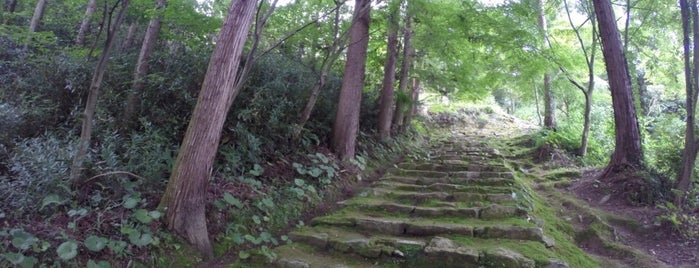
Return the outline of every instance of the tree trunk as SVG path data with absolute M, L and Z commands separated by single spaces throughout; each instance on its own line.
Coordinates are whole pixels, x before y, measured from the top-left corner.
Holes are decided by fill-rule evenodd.
M 149 70 L 149 61 L 158 38 L 161 26 L 162 15 L 156 14 L 150 21 L 143 40 L 136 66 L 134 73 L 134 77 L 131 88 L 128 92 L 126 104 L 123 115 L 121 127 L 122 131 L 124 131 L 133 126 L 139 113 L 140 105 L 140 97 L 144 88 L 145 80 Z M 156 12 L 166 7 L 166 0 L 157 0 L 156 7 L 155 6 Z
M 394 95 L 395 77 L 397 55 L 398 37 L 398 24 L 397 20 L 398 12 L 398 7 L 393 7 L 389 15 L 387 29 L 387 53 L 384 68 L 384 75 L 381 94 L 379 104 L 378 130 L 380 139 L 384 140 L 390 137 L 391 125 L 394 105 L 393 100 Z
M 582 92 L 585 98 L 584 121 L 583 130 L 581 140 L 581 145 L 579 151 L 579 156 L 586 156 L 588 149 L 588 143 L 591 124 L 591 120 L 590 116 L 592 107 L 592 98 L 595 85 L 595 80 L 594 67 L 596 55 L 596 51 L 598 40 L 597 36 L 596 17 L 594 12 L 588 12 L 589 18 L 591 24 L 592 30 L 591 36 L 592 42 L 589 48 L 592 48 L 589 52 L 584 43 L 579 30 L 573 22 L 568 5 L 567 0 L 563 1 L 570 26 L 573 30 L 585 57 L 588 70 L 588 79 L 587 90 L 580 85 L 569 78 Z
M 325 86 L 330 70 L 341 53 L 344 49 L 342 44 L 345 39 L 340 37 L 339 28 L 340 18 L 340 7 L 345 3 L 340 1 L 334 1 L 336 6 L 334 12 L 333 43 L 328 49 L 326 56 L 321 65 L 321 71 L 318 82 L 314 86 L 311 91 L 309 98 L 300 115 L 300 119 L 298 125 L 295 127 L 293 135 L 294 140 L 298 140 L 305 125 L 310 117 L 322 89 Z M 304 52 L 299 52 L 299 60 Z M 303 51 L 303 46 L 301 46 L 299 51 Z
M 134 45 L 134 43 L 135 37 L 138 31 L 138 24 L 136 21 L 132 21 L 129 26 L 127 33 L 121 44 L 119 49 L 122 51 L 126 50 Z
M 610 0 L 593 0 L 595 12 L 597 16 L 602 47 L 608 75 L 614 113 L 615 129 L 615 148 L 608 165 L 603 173 L 601 178 L 629 169 L 643 168 L 640 134 L 627 66 L 615 18 Z
M 357 131 L 358 133 L 362 91 L 365 77 L 365 69 L 368 43 L 369 39 L 370 10 L 371 0 L 355 0 L 355 8 L 353 16 L 353 22 L 350 29 L 350 44 L 347 51 L 347 58 L 344 72 L 339 101 L 333 127 L 333 136 L 332 143 L 335 154 L 342 160 L 347 160 L 354 157 L 355 153 L 356 139 Z
M 542 119 L 540 106 L 539 93 L 537 85 L 539 83 L 534 82 L 535 103 L 536 107 L 536 113 L 538 120 L 538 125 L 541 126 L 542 126 Z
M 28 33 L 27 41 L 25 44 L 23 49 L 26 51 L 27 50 L 29 45 L 32 41 L 32 37 L 33 33 L 37 31 L 40 23 L 43 16 L 44 11 L 47 4 L 47 0 L 39 0 L 35 8 L 32 18 L 30 22 L 30 25 Z
M 699 147 L 698 142 L 695 136 L 696 109 L 699 80 L 699 57 L 697 57 L 699 49 L 699 13 L 696 0 L 692 0 L 691 4 L 686 0 L 680 0 L 680 4 L 682 21 L 684 58 L 686 93 L 686 114 L 685 144 L 683 153 L 682 164 L 678 177 L 676 188 L 679 192 L 675 198 L 675 202 L 677 206 L 684 206 L 685 201 L 691 187 L 692 175 L 695 166 L 697 154 Z M 693 39 L 693 44 L 690 44 L 690 34 Z M 693 45 L 693 51 L 690 49 Z
M 80 46 L 84 45 L 85 37 L 90 28 L 90 23 L 94 13 L 95 13 L 97 7 L 97 3 L 96 0 L 88 0 L 88 4 L 82 21 L 76 39 L 76 46 Z
M 413 118 L 417 111 L 419 100 L 420 80 L 417 78 L 412 78 L 412 82 L 410 94 L 410 104 L 405 114 L 405 117 L 403 121 L 405 125 L 410 124 Z
M 408 80 L 412 62 L 413 49 L 411 44 L 412 32 L 412 19 L 411 19 L 408 7 L 406 7 L 406 16 L 404 17 L 403 48 L 401 71 L 400 73 L 399 80 L 398 90 L 400 94 L 407 95 Z M 397 131 L 401 131 L 402 129 L 406 104 L 403 98 L 398 98 L 395 105 L 396 105 L 393 116 L 393 124 Z
M 213 249 L 208 236 L 205 214 L 205 201 L 207 187 L 226 116 L 230 107 L 238 93 L 235 89 L 235 82 L 239 72 L 240 60 L 256 6 L 256 0 L 238 0 L 231 2 L 228 13 L 221 28 L 214 51 L 210 60 L 204 81 L 166 189 L 161 200 L 159 207 L 165 210 L 165 222 L 168 228 L 184 238 L 207 258 L 213 257 Z
M 551 74 L 547 71 L 544 75 L 543 81 L 544 99 L 544 127 L 550 129 L 555 130 L 556 126 L 555 107 L 555 102 L 553 94 L 551 87 Z M 548 34 L 548 29 L 545 11 L 545 0 L 539 0 L 538 3 L 539 14 L 538 15 L 538 21 L 544 42 L 544 47 L 550 47 L 550 44 Z
M 78 144 L 78 148 L 72 164 L 70 177 L 74 188 L 80 187 L 83 183 L 81 176 L 83 162 L 90 146 L 93 127 L 93 120 L 97 105 L 97 101 L 100 93 L 101 86 L 111 50 L 115 41 L 117 32 L 124 17 L 129 4 L 129 0 L 121 0 L 121 8 L 118 13 L 115 20 L 112 24 L 112 28 L 108 30 L 107 38 L 104 44 L 103 51 L 96 66 L 91 82 L 83 118 L 80 138 Z
M 16 6 L 18 2 L 18 0 L 7 0 L 5 7 L 5 11 L 9 13 L 14 13 Z

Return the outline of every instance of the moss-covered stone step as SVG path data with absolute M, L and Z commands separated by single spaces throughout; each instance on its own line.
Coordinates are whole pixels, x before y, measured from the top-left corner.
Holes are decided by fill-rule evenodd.
M 511 203 L 516 201 L 513 197 L 511 193 L 495 193 L 491 194 L 483 193 L 461 192 L 443 192 L 441 191 L 425 192 L 403 191 L 378 188 L 374 188 L 370 190 L 371 196 L 381 197 L 385 197 L 392 200 L 396 200 L 405 203 L 416 203 L 423 202 L 427 200 L 434 200 L 454 202 L 468 202 L 485 201 L 495 203 Z
M 480 172 L 507 172 L 512 171 L 504 165 L 491 164 L 478 162 L 474 163 L 460 160 L 443 160 L 445 161 L 429 162 L 407 162 L 399 163 L 397 167 L 404 170 L 425 170 L 447 172 L 469 171 Z
M 380 179 L 382 181 L 399 182 L 397 183 L 420 185 L 430 185 L 439 183 L 446 184 L 471 185 L 472 186 L 513 186 L 515 183 L 513 178 L 479 178 L 457 177 L 428 178 L 426 177 L 415 177 L 392 175 L 388 174 Z
M 272 265 L 279 268 L 314 268 L 318 267 L 329 268 L 379 268 L 385 266 L 377 264 L 372 260 L 354 255 L 350 255 L 339 252 L 323 251 L 309 245 L 302 243 L 293 243 L 278 247 L 273 250 L 277 256 L 273 261 Z
M 386 180 L 382 180 L 375 183 L 372 187 L 392 190 L 409 191 L 420 192 L 435 191 L 450 192 L 448 193 L 459 192 L 484 193 L 490 193 L 509 194 L 513 192 L 513 187 L 504 186 L 490 186 L 468 185 L 445 183 L 435 183 L 427 185 L 423 185 L 404 183 Z
M 426 238 L 383 236 L 372 236 L 355 232 L 348 229 L 329 227 L 303 227 L 289 234 L 294 243 L 274 250 L 278 255 L 276 262 L 277 267 L 426 267 L 506 267 L 510 268 L 531 267 L 569 267 L 564 262 L 554 259 L 539 258 L 535 261 L 522 255 L 517 249 L 509 248 L 505 245 L 513 245 L 520 250 L 531 250 L 540 246 L 523 242 L 516 244 L 474 238 L 481 241 L 480 246 L 473 243 L 464 243 L 441 236 Z M 346 258 L 350 254 L 358 257 L 350 259 Z
M 372 236 L 356 232 L 351 229 L 346 229 L 334 227 L 319 226 L 307 227 L 297 229 L 289 234 L 289 238 L 296 243 L 304 243 L 323 250 L 332 250 L 345 253 L 352 253 L 367 258 L 392 257 L 403 257 L 406 253 L 404 252 L 406 248 L 412 248 L 423 249 L 426 245 L 427 239 L 416 237 L 399 237 L 384 235 L 378 235 Z
M 549 247 L 554 246 L 555 242 L 544 236 L 543 231 L 540 227 L 534 226 L 502 225 L 496 222 L 491 221 L 489 222 L 476 220 L 449 223 L 449 221 L 426 219 L 392 218 L 386 217 L 374 217 L 362 215 L 349 215 L 347 216 L 327 216 L 314 218 L 311 223 L 312 226 L 329 226 L 355 228 L 363 231 L 372 232 L 384 235 L 399 236 L 413 236 L 460 235 L 478 238 L 495 239 L 503 239 L 537 241 L 542 243 Z
M 514 217 L 527 218 L 527 211 L 521 208 L 514 206 L 508 206 L 496 204 L 492 204 L 482 207 L 468 207 L 446 206 L 425 206 L 402 204 L 380 199 L 366 198 L 354 198 L 343 201 L 337 203 L 341 205 L 357 207 L 374 211 L 385 211 L 391 213 L 401 213 L 416 217 L 454 217 L 469 218 L 492 219 L 501 219 Z

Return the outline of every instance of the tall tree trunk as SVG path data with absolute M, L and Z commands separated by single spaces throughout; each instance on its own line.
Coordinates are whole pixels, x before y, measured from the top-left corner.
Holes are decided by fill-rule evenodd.
M 5 6 L 5 11 L 9 13 L 14 13 L 16 6 L 18 2 L 18 0 L 7 0 Z
M 418 78 L 412 78 L 411 88 L 410 95 L 410 102 L 403 121 L 405 125 L 410 124 L 415 114 L 416 114 L 419 103 L 419 99 L 420 81 Z
M 118 30 L 127 10 L 129 4 L 129 0 L 121 0 L 121 7 L 112 26 L 108 31 L 107 38 L 104 44 L 103 51 L 95 68 L 90 86 L 82 123 L 81 133 L 76 154 L 73 159 L 70 177 L 74 188 L 81 186 L 83 182 L 81 176 L 83 163 L 90 145 L 94 123 L 93 120 L 104 75 L 106 71 L 108 61 L 111 50 L 115 41 Z
M 76 39 L 76 46 L 80 46 L 84 45 L 85 37 L 90 28 L 90 23 L 93 16 L 95 12 L 97 7 L 97 3 L 96 0 L 88 0 L 88 4 L 82 21 Z
M 378 133 L 381 140 L 388 139 L 390 135 L 394 104 L 394 98 L 395 76 L 398 45 L 398 25 L 399 3 L 390 3 L 389 5 L 393 4 L 389 16 L 388 14 L 387 31 L 387 53 L 384 68 L 384 75 L 379 104 Z
M 139 113 L 140 105 L 140 100 L 139 98 L 142 94 L 145 82 L 145 77 L 147 76 L 149 69 L 149 61 L 158 38 L 161 27 L 162 14 L 156 14 L 150 21 L 143 40 L 136 66 L 134 73 L 134 77 L 131 88 L 128 92 L 126 104 L 122 119 L 121 129 L 125 130 L 133 126 Z M 157 0 L 155 9 L 157 13 L 166 6 L 166 0 Z
M 406 14 L 404 18 L 402 62 L 399 78 L 398 92 L 403 95 L 407 95 L 408 80 L 412 62 L 413 49 L 411 44 L 412 34 L 412 19 L 410 15 L 409 5 L 406 8 Z M 393 126 L 399 131 L 403 130 L 402 129 L 406 104 L 403 98 L 398 98 L 395 103 L 396 107 L 393 116 Z M 411 2 L 408 0 L 407 5 Z
M 615 148 L 608 165 L 603 173 L 601 178 L 629 169 L 643 168 L 640 134 L 627 66 L 614 14 L 610 0 L 593 0 L 594 9 L 597 16 L 602 47 L 608 75 L 614 113 L 615 129 Z
M 134 40 L 136 39 L 136 35 L 138 31 L 138 24 L 135 20 L 129 24 L 129 25 L 126 36 L 125 37 L 122 41 L 119 47 L 120 50 L 122 51 L 126 50 L 134 45 Z
M 555 102 L 554 97 L 551 86 L 551 74 L 547 71 L 544 75 L 543 81 L 544 99 L 544 127 L 550 129 L 555 130 L 556 126 L 555 107 Z M 538 5 L 539 12 L 538 17 L 538 21 L 544 42 L 544 47 L 551 47 L 549 40 L 548 33 L 548 29 L 545 11 L 545 0 L 539 0 Z
M 295 127 L 293 135 L 294 140 L 298 140 L 305 125 L 309 119 L 322 89 L 325 86 L 330 70 L 341 53 L 344 49 L 342 44 L 346 38 L 344 34 L 340 38 L 340 7 L 345 3 L 339 0 L 335 0 L 334 20 L 333 35 L 333 41 L 327 52 L 326 56 L 321 65 L 321 71 L 318 82 L 314 86 L 311 91 L 311 94 L 299 117 L 299 124 Z M 299 54 L 302 55 L 303 46 L 301 46 Z
M 209 258 L 213 257 L 213 249 L 208 236 L 205 214 L 205 197 L 208 183 L 227 113 L 238 92 L 235 85 L 239 71 L 240 60 L 252 21 L 255 9 L 256 0 L 239 0 L 232 1 L 219 34 L 218 40 L 208 66 L 206 75 L 195 107 L 164 194 L 158 207 L 165 210 L 165 221 L 168 228 L 183 237 L 205 256 Z
M 367 50 L 369 38 L 370 10 L 371 0 L 355 0 L 355 8 L 353 16 L 353 21 L 350 30 L 350 44 L 347 51 L 347 58 L 344 72 L 339 101 L 333 127 L 333 136 L 332 143 L 335 154 L 342 160 L 347 160 L 355 156 L 356 137 L 359 127 L 359 117 L 360 113 L 362 89 L 364 84 Z
M 28 33 L 27 41 L 25 44 L 23 49 L 26 51 L 27 50 L 29 45 L 32 41 L 32 35 L 37 31 L 45 10 L 47 4 L 47 0 L 39 0 L 35 8 L 32 18 L 30 22 L 30 25 Z
M 541 126 L 542 126 L 542 118 L 540 106 L 540 100 L 538 88 L 537 84 L 539 83 L 535 82 L 534 83 L 535 102 L 536 108 L 536 113 L 538 120 L 538 125 Z
M 569 78 L 582 92 L 585 98 L 584 119 L 583 130 L 581 140 L 581 146 L 579 150 L 579 156 L 586 156 L 588 149 L 589 134 L 591 125 L 591 120 L 592 98 L 595 85 L 594 77 L 595 79 L 594 68 L 598 38 L 596 23 L 596 17 L 593 11 L 588 11 L 589 19 L 591 24 L 592 30 L 591 36 L 592 40 L 589 52 L 584 43 L 579 30 L 573 22 L 568 5 L 567 0 L 563 1 L 570 26 L 574 31 L 581 48 L 585 57 L 588 70 L 588 80 L 587 89 L 584 88 L 569 77 Z
M 679 193 L 675 198 L 676 205 L 683 206 L 687 196 L 691 187 L 692 175 L 696 163 L 697 151 L 699 148 L 699 140 L 695 138 L 696 107 L 699 91 L 696 89 L 699 84 L 699 54 L 699 26 L 699 12 L 697 8 L 697 1 L 680 0 L 680 4 L 682 21 L 684 58 L 686 93 L 686 117 L 685 144 L 683 154 L 682 165 L 678 177 L 676 188 Z M 690 35 L 693 39 L 693 44 L 690 44 Z M 693 51 L 689 48 L 693 45 Z

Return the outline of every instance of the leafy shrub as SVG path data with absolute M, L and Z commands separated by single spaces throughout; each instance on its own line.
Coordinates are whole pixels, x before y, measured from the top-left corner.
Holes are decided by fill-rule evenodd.
M 6 164 L 9 169 L 10 177 L 0 177 L 0 195 L 2 199 L 1 203 L 9 210 L 22 208 L 27 211 L 38 210 L 40 204 L 43 197 L 50 194 L 55 194 L 66 197 L 71 195 L 66 183 L 69 174 L 76 141 L 48 132 L 38 137 L 23 140 L 18 143 Z

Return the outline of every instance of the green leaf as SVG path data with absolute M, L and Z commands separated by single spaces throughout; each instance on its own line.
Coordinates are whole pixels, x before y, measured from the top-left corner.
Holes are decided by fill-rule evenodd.
M 102 260 L 98 262 L 93 261 L 95 260 L 90 259 L 87 264 L 87 268 L 109 268 L 111 267 L 109 263 L 109 262 Z
M 298 187 L 303 187 L 305 185 L 305 181 L 301 179 L 298 179 L 298 178 L 294 180 L 295 185 L 300 186 Z
M 153 219 L 157 219 L 161 217 L 162 215 L 163 214 L 159 211 L 156 210 L 148 212 L 148 215 Z
M 149 244 L 153 241 L 153 238 L 151 234 L 147 233 L 145 233 L 141 234 L 141 233 L 137 231 L 129 234 L 129 239 L 130 243 L 139 247 L 145 246 Z
M 308 172 L 309 175 L 315 178 L 317 178 L 322 174 L 322 170 L 319 168 L 315 167 L 311 169 Z
M 55 194 L 51 194 L 43 198 L 42 203 L 42 204 L 39 210 L 43 210 L 45 206 L 53 204 L 57 204 L 59 205 L 64 203 L 64 199 L 63 201 L 59 196 Z
M 223 197 L 225 202 L 236 207 L 239 209 L 240 209 L 244 206 L 243 205 L 240 200 L 239 200 L 230 194 L 231 193 L 226 192 Z
M 107 243 L 107 247 L 111 250 L 117 254 L 121 254 L 127 246 L 128 245 L 126 242 L 117 240 L 111 240 Z
M 138 210 L 134 211 L 133 216 L 140 222 L 146 224 L 150 223 L 152 221 L 152 217 L 150 217 L 149 213 L 147 210 L 143 209 L 136 209 Z
M 254 166 L 253 170 L 250 170 L 249 173 L 250 174 L 254 176 L 259 176 L 263 174 L 264 172 L 264 168 L 263 168 L 258 164 L 254 164 Z
M 249 252 L 245 251 L 240 251 L 239 254 L 239 258 L 243 260 L 247 259 L 252 255 Z
M 140 203 L 140 198 L 135 197 L 131 196 L 128 196 L 124 198 L 124 201 L 122 205 L 125 208 L 130 209 L 135 208 L 139 201 Z
M 91 251 L 98 252 L 105 248 L 108 241 L 106 238 L 99 237 L 97 236 L 91 235 L 84 241 L 84 245 Z
M 59 257 L 64 260 L 70 260 L 77 256 L 77 250 L 78 244 L 72 241 L 66 241 L 59 245 L 56 251 Z
M 240 245 L 244 243 L 244 239 L 242 235 L 239 233 L 234 233 L 232 236 L 233 242 L 238 245 Z
M 25 256 L 21 253 L 3 253 L 2 255 L 6 260 L 15 265 L 18 265 L 25 261 Z
M 268 198 L 264 198 L 261 200 L 263 204 L 270 208 L 274 208 L 275 206 L 273 201 L 272 198 L 266 197 Z
M 12 245 L 16 248 L 22 250 L 26 250 L 28 249 L 38 241 L 38 239 L 29 233 L 21 229 L 14 229 L 10 231 L 10 236 L 11 234 L 13 238 L 12 241 Z
M 254 215 L 252 218 L 255 223 L 259 225 L 260 223 L 261 225 L 261 220 L 259 216 L 258 215 Z

